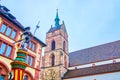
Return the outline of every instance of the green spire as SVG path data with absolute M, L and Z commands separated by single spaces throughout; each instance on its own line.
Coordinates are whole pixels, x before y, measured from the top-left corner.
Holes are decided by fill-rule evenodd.
M 55 21 L 55 27 L 59 27 L 59 22 L 60 20 L 58 14 L 58 9 L 57 9 Z

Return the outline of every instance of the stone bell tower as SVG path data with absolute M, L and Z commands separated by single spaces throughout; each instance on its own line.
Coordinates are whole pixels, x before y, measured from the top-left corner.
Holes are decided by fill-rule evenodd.
M 42 60 L 43 63 L 42 68 L 42 80 L 61 80 L 62 77 L 67 70 L 69 61 L 68 60 L 68 36 L 64 22 L 63 20 L 62 24 L 59 24 L 60 18 L 59 20 L 58 11 L 57 9 L 55 21 L 55 26 L 50 28 L 46 35 L 46 43 L 47 45 L 45 49 L 44 56 Z

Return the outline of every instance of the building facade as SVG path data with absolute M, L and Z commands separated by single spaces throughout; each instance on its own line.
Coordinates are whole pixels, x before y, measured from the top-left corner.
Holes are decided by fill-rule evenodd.
M 68 35 L 65 26 L 64 21 L 60 26 L 59 21 L 58 12 L 57 12 L 55 20 L 55 27 L 53 27 L 51 26 L 50 30 L 47 32 L 46 37 L 46 42 L 47 46 L 46 46 L 44 54 L 45 54 L 42 59 L 43 64 L 42 67 L 42 80 L 120 80 L 120 76 L 119 78 L 120 72 L 120 40 L 97 46 L 88 48 L 86 49 L 76 51 L 69 53 L 68 50 Z
M 24 26 L 20 23 L 17 20 L 13 15 L 9 12 L 10 10 L 4 6 L 0 5 L 0 80 L 8 80 L 8 74 L 11 70 L 11 67 L 10 63 L 15 59 L 16 55 L 17 48 L 14 43 L 14 42 L 19 40 L 20 36 L 24 30 Z M 41 64 L 40 66 L 41 59 L 42 47 L 46 46 L 45 45 L 42 41 L 37 38 L 33 36 L 31 36 L 31 40 L 27 47 L 28 48 L 28 52 L 29 54 L 27 55 L 26 62 L 30 65 L 26 68 L 25 73 L 25 77 L 26 79 L 24 80 L 40 80 L 40 68 Z
M 120 75 L 120 47 L 119 48 L 120 44 L 120 40 L 116 41 L 109 43 L 93 47 L 81 50 L 76 51 L 69 54 L 69 60 L 70 64 L 66 74 L 64 75 L 63 80 L 118 80 L 120 79 L 119 75 Z
M 120 63 L 116 63 L 112 64 L 108 64 L 94 67 L 91 67 L 79 69 L 73 70 L 69 70 L 64 77 L 64 79 L 62 80 L 119 80 L 120 79 L 119 74 L 120 76 L 120 66 L 119 68 L 120 64 Z
M 67 70 L 69 61 L 68 63 L 68 37 L 66 29 L 64 22 L 61 23 L 63 24 L 59 24 L 60 18 L 59 20 L 58 12 L 57 10 L 55 21 L 55 25 L 53 28 L 51 25 L 51 27 L 47 33 L 46 37 L 46 41 L 47 47 L 46 45 L 45 50 L 44 54 L 45 54 L 42 60 L 43 64 L 42 67 L 41 71 L 42 69 L 42 80 L 61 80 L 61 77 L 63 77 L 63 75 Z
M 55 21 L 55 25 L 49 29 L 49 30 L 46 35 L 46 41 L 47 47 L 42 41 L 35 37 L 31 36 L 31 41 L 27 46 L 29 54 L 27 56 L 26 61 L 29 65 L 26 69 L 24 77 L 24 80 L 120 80 L 120 76 L 119 78 L 120 72 L 120 40 L 97 46 L 88 48 L 86 49 L 76 51 L 69 53 L 68 50 L 69 49 L 68 42 L 68 36 L 64 21 L 60 25 L 59 21 L 60 21 L 58 14 L 58 10 L 56 13 Z M 8 80 L 8 74 L 11 70 L 11 66 L 10 63 L 14 60 L 16 56 L 17 46 L 15 46 L 14 42 L 17 41 L 24 30 L 24 26 L 18 22 L 16 18 L 9 12 L 10 10 L 5 7 L 0 5 L 0 80 Z M 41 52 L 42 54 L 42 47 L 43 47 L 45 46 L 44 56 L 42 58 Z M 41 62 L 42 59 L 42 64 Z

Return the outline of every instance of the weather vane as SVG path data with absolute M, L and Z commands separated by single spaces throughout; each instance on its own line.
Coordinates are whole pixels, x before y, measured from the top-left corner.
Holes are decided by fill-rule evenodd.
M 36 26 L 36 28 L 34 32 L 33 37 L 35 35 L 36 31 L 40 26 L 39 27 L 40 20 Z

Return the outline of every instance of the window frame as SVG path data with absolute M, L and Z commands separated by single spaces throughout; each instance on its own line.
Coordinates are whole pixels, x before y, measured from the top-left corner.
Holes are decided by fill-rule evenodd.
M 51 43 L 51 50 L 55 50 L 56 48 L 56 43 L 54 39 Z
M 31 56 L 31 55 L 27 55 L 26 59 L 27 57 L 26 61 L 26 62 L 29 66 L 34 67 L 35 57 Z M 30 65 L 31 63 L 30 64 L 31 61 L 31 57 L 32 59 L 32 65 Z M 29 56 L 29 59 L 28 57 Z
M 7 46 L 5 56 L 8 57 L 10 57 L 12 50 L 12 46 L 8 45 Z M 7 54 L 8 48 L 10 48 L 10 50 L 9 54 Z
M 5 33 L 6 36 L 11 37 L 12 30 L 13 29 L 9 26 L 8 25 Z M 10 33 L 9 31 L 10 29 Z
M 13 26 L 8 24 L 4 22 L 3 22 L 0 27 L 0 33 L 6 36 L 7 37 L 8 37 L 13 40 L 16 40 L 17 33 L 17 30 L 12 27 Z M 6 25 L 5 31 L 3 32 L 1 32 L 2 26 L 2 25 Z M 7 36 L 7 31 L 10 27 L 11 30 L 9 36 Z M 13 39 L 12 37 L 12 33 L 13 31 L 16 32 L 15 36 L 14 37 Z
M 5 42 L 4 42 L 0 40 L 1 41 L 0 46 L 1 46 L 0 49 L 2 47 L 2 43 L 3 44 L 7 45 L 5 47 L 5 49 L 2 55 L 1 53 L 0 55 L 4 56 L 8 58 L 11 58 L 11 55 L 13 50 L 13 46 L 10 45 Z M 11 48 L 9 55 L 10 56 L 5 55 L 8 53 L 6 53 L 8 49 L 9 45 Z
M 64 59 L 64 65 L 67 69 L 67 58 L 65 54 Z
M 27 47 L 28 49 L 34 52 L 36 52 L 36 43 L 32 41 L 30 41 Z M 33 44 L 34 46 L 34 51 L 33 48 Z
M 55 55 L 53 53 L 51 56 L 51 66 L 54 66 L 55 64 Z
M 63 45 L 63 50 L 65 53 L 66 49 L 66 42 L 64 40 Z
M 3 46 L 4 43 L 5 45 L 4 49 L 0 49 L 4 51 L 5 52 L 1 53 L 0 54 L 3 55 L 6 53 L 7 45 L 7 44 L 3 42 L 2 44 L 1 42 L 1 47 L 0 48 L 4 47 Z
M 0 32 L 4 34 L 5 33 L 7 28 L 7 24 L 6 23 L 2 23 L 0 28 Z M 3 26 L 4 24 L 6 28 L 5 29 L 3 33 L 1 30 Z
M 11 36 L 11 39 L 16 39 L 17 31 L 13 29 L 12 28 L 11 34 L 10 38 Z M 13 32 L 15 32 L 15 33 L 14 37 L 12 37 Z
M 28 75 L 24 75 L 24 79 L 22 80 L 28 80 Z

